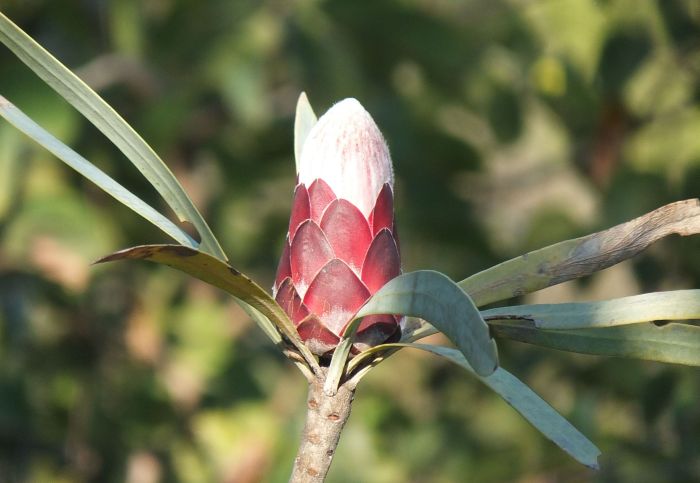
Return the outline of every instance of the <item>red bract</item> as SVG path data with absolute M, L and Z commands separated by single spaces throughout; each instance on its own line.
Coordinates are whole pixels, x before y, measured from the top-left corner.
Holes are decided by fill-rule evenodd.
M 385 141 L 371 117 L 355 99 L 346 99 L 333 106 L 312 129 L 303 147 L 287 237 L 274 285 L 275 299 L 292 319 L 302 339 L 315 354 L 324 355 L 335 348 L 344 329 L 367 299 L 387 282 L 400 274 L 400 260 L 393 213 L 393 176 L 390 156 Z M 400 334 L 399 318 L 390 314 L 364 317 L 356 334 L 355 350 L 379 344 Z

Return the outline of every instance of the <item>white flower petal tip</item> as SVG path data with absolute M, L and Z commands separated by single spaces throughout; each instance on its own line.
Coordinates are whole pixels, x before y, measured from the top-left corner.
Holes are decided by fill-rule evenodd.
M 388 147 L 378 127 L 371 116 L 355 98 L 348 98 L 337 103 L 324 114 L 313 128 L 304 144 L 299 167 L 299 182 L 309 187 L 316 179 L 323 179 L 331 188 L 338 198 L 346 199 L 358 207 L 365 216 L 369 215 L 384 184 L 388 183 L 393 191 L 393 175 L 391 158 Z

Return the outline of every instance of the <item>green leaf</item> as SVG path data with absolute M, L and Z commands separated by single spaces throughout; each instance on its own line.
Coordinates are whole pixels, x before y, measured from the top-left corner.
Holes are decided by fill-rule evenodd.
M 296 108 L 294 131 L 294 148 L 295 154 L 296 172 L 299 173 L 299 164 L 301 160 L 302 149 L 305 141 L 314 125 L 316 124 L 317 118 L 309 102 L 305 92 L 302 92 L 299 97 Z
M 633 257 L 659 239 L 672 234 L 686 236 L 700 233 L 700 199 L 691 199 L 666 205 L 631 221 L 588 236 L 558 243 L 507 261 L 478 273 L 460 282 L 459 286 L 470 295 L 476 305 L 480 306 L 532 292 L 576 278 L 588 275 Z
M 534 322 L 536 327 L 546 329 L 574 329 L 607 327 L 661 320 L 681 320 L 700 319 L 700 289 L 649 293 L 605 301 L 551 304 L 541 304 L 501 307 L 483 311 L 482 315 L 485 320 L 498 319 L 524 319 Z
M 179 243 L 191 247 L 196 247 L 198 243 L 163 215 L 147 204 L 94 165 L 50 134 L 3 97 L 0 95 L 0 115 L 22 132 L 52 153 L 72 168 L 123 204 L 152 223 Z
M 174 245 L 147 245 L 134 247 L 119 251 L 100 259 L 95 263 L 100 263 L 128 259 L 140 259 L 166 265 L 179 270 L 225 291 L 257 310 L 274 324 L 274 329 L 266 325 L 264 318 L 255 316 L 254 319 L 275 342 L 279 341 L 272 335 L 272 331 L 278 331 L 290 341 L 313 369 L 319 368 L 315 358 L 301 340 L 295 328 L 284 311 L 269 294 L 249 278 L 226 263 L 210 255 L 191 248 Z
M 337 392 L 342 376 L 346 373 L 345 368 L 352 346 L 354 335 L 362 319 L 363 318 L 358 316 L 346 327 L 339 342 L 334 351 L 329 367 L 324 385 L 324 393 L 329 396 L 334 396 Z
M 495 336 L 560 350 L 586 354 L 621 357 L 695 366 L 700 366 L 700 327 L 694 325 L 671 323 L 660 326 L 653 324 L 640 324 L 603 328 L 568 330 L 546 330 L 510 321 L 492 321 L 490 325 Z
M 87 85 L 4 15 L 0 12 L 0 41 L 4 44 L 45 82 L 74 107 L 104 134 L 142 173 L 155 188 L 174 211 L 180 220 L 191 222 L 202 238 L 200 249 L 222 260 L 228 259 L 207 224 L 171 171 L 152 149 L 133 129 L 126 121 Z
M 280 348 L 292 361 L 304 375 L 309 382 L 313 380 L 314 376 L 304 359 L 300 360 L 296 357 L 290 357 L 286 349 L 285 344 L 280 332 L 270 320 L 258 310 L 253 307 L 242 300 L 234 296 L 235 300 L 252 320 L 259 326 L 278 348 Z
M 396 343 L 377 346 L 364 352 L 378 353 L 395 348 L 411 348 L 423 350 L 443 357 L 474 375 L 500 396 L 529 422 L 545 436 L 578 461 L 589 468 L 598 469 L 597 457 L 602 453 L 598 448 L 528 386 L 501 367 L 490 375 L 485 377 L 479 376 L 465 358 L 459 351 L 445 347 L 432 345 Z
M 372 296 L 356 315 L 358 318 L 373 314 L 399 314 L 419 317 L 426 320 L 448 337 L 466 357 L 479 375 L 488 375 L 494 372 L 498 366 L 497 346 L 490 336 L 488 327 L 467 294 L 458 287 L 453 281 L 443 274 L 435 271 L 417 271 L 404 274 L 391 280 Z
M 232 295 L 236 301 L 251 319 L 257 323 L 257 324 L 276 346 L 282 348 L 284 345 L 284 340 L 280 332 L 275 325 L 271 322 L 269 318 L 264 315 L 258 310 L 249 304 L 237 297 Z
M 342 339 L 336 347 L 333 353 L 324 384 L 324 393 L 328 396 L 332 397 L 337 393 L 342 377 L 345 373 L 345 368 L 352 345 L 352 337 L 347 337 Z

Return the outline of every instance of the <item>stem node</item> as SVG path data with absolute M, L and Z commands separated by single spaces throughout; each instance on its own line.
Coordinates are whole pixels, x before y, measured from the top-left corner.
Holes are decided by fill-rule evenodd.
M 310 382 L 307 403 L 307 413 L 305 426 L 303 430 L 301 443 L 294 464 L 289 483 L 299 483 L 303 482 L 320 483 L 324 481 L 329 469 L 339 441 L 341 432 L 350 414 L 355 389 L 355 385 L 347 382 L 341 385 L 336 393 L 330 397 L 323 391 L 327 372 L 324 368 L 322 376 L 314 379 Z

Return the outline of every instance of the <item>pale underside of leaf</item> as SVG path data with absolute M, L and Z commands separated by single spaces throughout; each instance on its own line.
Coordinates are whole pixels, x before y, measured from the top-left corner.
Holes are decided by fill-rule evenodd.
M 482 315 L 485 320 L 500 319 L 522 319 L 532 321 L 536 327 L 544 329 L 574 329 L 607 327 L 645 322 L 700 319 L 700 289 L 649 293 L 604 301 L 551 304 L 541 304 L 501 307 L 483 311 Z
M 459 286 L 470 295 L 477 307 L 532 292 L 573 279 L 585 276 L 611 266 L 636 255 L 658 240 L 672 234 L 684 236 L 700 233 L 700 199 L 691 199 L 666 205 L 631 221 L 588 236 L 558 243 L 507 261 L 478 273 L 460 282 Z
M 499 366 L 496 345 L 490 336 L 488 327 L 467 294 L 445 275 L 434 271 L 417 271 L 404 274 L 391 280 L 372 296 L 356 315 L 357 318 L 375 314 L 398 314 L 419 317 L 428 321 L 450 339 L 465 356 L 480 375 L 489 375 Z
M 427 351 L 442 357 L 470 372 L 500 396 L 529 422 L 545 436 L 578 461 L 589 468 L 598 469 L 598 457 L 601 453 L 599 449 L 545 401 L 536 394 L 532 389 L 506 370 L 500 367 L 491 375 L 484 377 L 478 375 L 459 351 L 447 347 L 419 344 L 396 343 L 394 344 L 385 344 L 366 350 L 367 356 L 377 355 L 383 352 L 404 348 L 412 348 Z
M 5 16 L 0 12 L 0 41 L 8 47 L 13 53 L 105 135 L 141 172 L 154 187 L 173 210 L 181 221 L 190 221 L 198 232 L 202 240 L 200 249 L 222 260 L 228 259 L 207 224 L 171 171 L 152 149 L 124 119 L 87 85 Z
M 249 278 L 224 262 L 210 255 L 191 248 L 174 245 L 147 245 L 122 250 L 100 259 L 95 263 L 100 263 L 128 259 L 140 259 L 170 266 L 217 287 L 227 292 L 259 312 L 264 318 L 256 316 L 252 318 L 260 324 L 265 332 L 276 344 L 280 338 L 273 333 L 279 331 L 299 352 L 314 371 L 319 368 L 315 358 L 300 339 L 291 321 L 281 308 L 268 293 Z M 265 319 L 274 324 L 274 328 L 266 325 Z
M 504 321 L 491 321 L 490 325 L 495 336 L 564 351 L 595 355 L 619 357 L 695 366 L 700 366 L 700 326 L 678 323 L 670 323 L 660 326 L 653 324 L 639 324 L 602 328 L 567 330 L 545 330 L 520 322 Z
M 342 378 L 346 375 L 350 374 L 350 370 L 345 370 L 348 359 L 352 346 L 354 336 L 362 320 L 362 316 L 358 314 L 347 326 L 344 331 L 341 339 L 334 351 L 328 370 L 324 387 L 324 392 L 329 396 L 335 395 L 337 391 Z
M 18 129 L 64 162 L 69 166 L 120 202 L 153 224 L 182 245 L 195 248 L 198 244 L 180 228 L 156 210 L 125 188 L 87 160 L 47 132 L 30 118 L 0 95 L 0 115 Z
M 301 159 L 301 155 L 304 143 L 314 125 L 316 124 L 317 118 L 310 104 L 305 92 L 301 92 L 296 107 L 294 130 L 294 145 L 296 172 L 299 173 L 299 164 Z
M 348 374 L 345 369 L 352 346 L 354 335 L 362 318 L 356 318 L 347 326 L 340 341 L 335 349 L 329 366 L 324 385 L 324 393 L 329 396 L 334 396 L 337 392 L 340 382 L 344 375 Z

